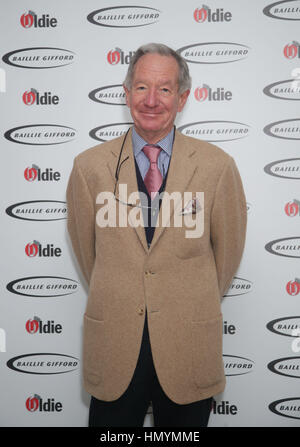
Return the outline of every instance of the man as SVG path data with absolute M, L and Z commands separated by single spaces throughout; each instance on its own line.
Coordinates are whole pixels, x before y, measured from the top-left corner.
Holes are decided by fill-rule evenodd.
M 222 319 L 220 302 L 239 264 L 243 251 L 246 227 L 246 204 L 241 180 L 233 158 L 222 150 L 208 143 L 185 136 L 174 129 L 174 120 L 187 101 L 191 84 L 187 64 L 176 52 L 161 44 L 148 44 L 138 49 L 130 64 L 124 86 L 127 101 L 134 123 L 128 134 L 87 150 L 75 157 L 74 164 L 67 189 L 68 229 L 75 254 L 89 286 L 89 294 L 84 320 L 83 370 L 85 388 L 91 395 L 89 426 L 142 426 L 148 406 L 152 402 L 155 426 L 207 426 L 213 395 L 224 391 L 225 379 L 222 358 Z M 187 230 L 193 222 L 200 222 L 201 230 L 189 236 Z M 182 226 L 175 222 L 179 216 L 183 219 Z M 134 219 L 140 223 L 141 215 L 144 226 L 134 224 Z M 175 200 L 167 200 L 174 194 Z

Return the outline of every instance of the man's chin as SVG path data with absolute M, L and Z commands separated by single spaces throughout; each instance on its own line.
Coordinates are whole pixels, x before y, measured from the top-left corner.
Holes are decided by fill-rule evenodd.
M 153 122 L 155 120 L 146 120 L 148 121 L 143 121 L 143 123 L 139 126 L 137 127 L 143 132 L 160 132 L 162 128 L 162 126 L 158 124 Z

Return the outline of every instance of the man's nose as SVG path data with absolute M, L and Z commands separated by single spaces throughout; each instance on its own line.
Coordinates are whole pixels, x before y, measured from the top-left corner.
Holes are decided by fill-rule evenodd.
M 147 105 L 149 107 L 155 107 L 158 103 L 158 94 L 156 90 L 156 89 L 152 88 L 154 89 L 148 89 L 147 93 L 145 97 L 145 105 Z

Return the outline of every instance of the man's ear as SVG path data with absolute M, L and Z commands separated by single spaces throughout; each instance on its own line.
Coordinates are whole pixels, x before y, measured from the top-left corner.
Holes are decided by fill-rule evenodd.
M 130 92 L 127 87 L 123 84 L 123 88 L 125 92 L 126 98 L 126 103 L 129 108 L 130 106 L 130 101 L 129 96 Z
M 190 93 L 190 91 L 189 89 L 185 91 L 180 95 L 179 99 L 178 112 L 181 112 L 185 105 L 187 100 Z

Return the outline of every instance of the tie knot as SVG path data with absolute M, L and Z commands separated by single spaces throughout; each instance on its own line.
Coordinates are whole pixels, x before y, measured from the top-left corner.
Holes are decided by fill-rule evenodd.
M 152 163 L 157 163 L 158 156 L 162 149 L 161 147 L 153 145 L 145 145 L 143 149 L 143 151 L 148 158 L 151 164 Z

